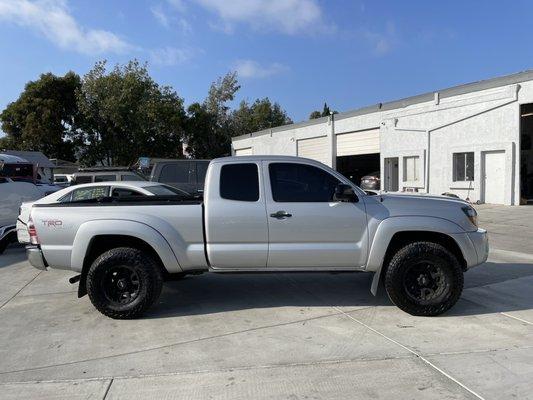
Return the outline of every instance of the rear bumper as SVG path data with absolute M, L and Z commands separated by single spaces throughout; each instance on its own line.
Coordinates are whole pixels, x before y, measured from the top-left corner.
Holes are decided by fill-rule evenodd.
M 47 266 L 46 260 L 45 260 L 41 250 L 39 246 L 33 246 L 29 245 L 31 246 L 26 246 L 26 253 L 28 260 L 31 265 L 37 269 L 42 270 L 46 270 Z

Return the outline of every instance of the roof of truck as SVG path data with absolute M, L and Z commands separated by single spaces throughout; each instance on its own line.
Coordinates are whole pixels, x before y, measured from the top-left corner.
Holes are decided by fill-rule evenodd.
M 216 162 L 216 163 L 220 162 L 237 161 L 303 161 L 317 163 L 321 162 L 311 159 L 302 157 L 293 156 L 277 155 L 246 155 L 248 156 L 243 156 L 223 157 L 212 160 L 212 162 Z

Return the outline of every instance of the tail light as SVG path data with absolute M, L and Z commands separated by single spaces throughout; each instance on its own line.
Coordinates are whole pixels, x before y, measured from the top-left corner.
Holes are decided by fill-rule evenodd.
M 27 224 L 27 228 L 30 238 L 30 243 L 34 245 L 38 245 L 40 244 L 38 236 L 36 230 L 35 226 L 31 217 L 31 215 Z

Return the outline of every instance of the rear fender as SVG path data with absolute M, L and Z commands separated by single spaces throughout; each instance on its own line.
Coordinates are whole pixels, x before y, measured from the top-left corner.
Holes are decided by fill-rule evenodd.
M 115 235 L 130 236 L 142 240 L 151 246 L 159 256 L 166 270 L 170 273 L 180 273 L 182 270 L 176 257 L 169 244 L 161 234 L 153 228 L 143 223 L 126 220 L 95 220 L 84 223 L 80 226 L 76 234 L 73 244 L 71 256 L 71 269 L 75 271 L 81 272 L 83 268 L 84 260 L 91 241 L 94 237 L 102 235 Z

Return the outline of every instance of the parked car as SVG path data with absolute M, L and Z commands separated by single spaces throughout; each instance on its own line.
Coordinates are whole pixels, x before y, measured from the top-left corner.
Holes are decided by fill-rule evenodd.
M 60 189 L 60 187 L 55 185 L 50 182 L 41 180 L 39 174 L 35 169 L 33 164 L 19 157 L 5 154 L 0 154 L 0 177 L 9 179 L 14 182 L 23 182 L 35 185 L 41 193 L 41 197 L 52 193 Z
M 74 178 L 73 174 L 54 174 L 54 184 L 61 187 L 65 187 L 70 186 Z
M 110 182 L 119 181 L 144 181 L 148 180 L 136 172 L 126 168 L 116 167 L 112 167 L 108 168 L 85 168 L 73 174 L 73 178 L 71 184 L 75 185 L 87 183 Z
M 159 161 L 154 164 L 150 177 L 150 181 L 158 182 L 168 184 L 185 191 L 193 195 L 199 195 L 203 194 L 205 176 L 209 164 L 209 160 L 168 160 L 164 161 Z
M 360 187 L 364 190 L 380 190 L 380 171 L 376 171 L 362 177 Z
M 24 201 L 35 200 L 42 197 L 42 193 L 33 183 L 21 182 L 15 182 L 7 178 L 0 177 L 0 253 L 1 255 L 9 244 L 16 241 L 16 234 L 15 227 L 20 206 Z
M 107 182 L 84 184 L 68 187 L 48 196 L 35 201 L 24 202 L 20 205 L 19 214 L 16 224 L 16 236 L 19 242 L 25 244 L 30 243 L 30 238 L 28 233 L 27 226 L 31 209 L 34 204 L 51 204 L 87 201 L 109 198 L 117 198 L 147 196 L 179 196 L 187 198 L 191 196 L 185 192 L 167 185 L 145 181 L 130 181 L 126 182 Z
M 50 267 L 72 270 L 78 273 L 71 281 L 79 281 L 78 297 L 88 294 L 93 305 L 102 313 L 113 318 L 133 318 L 142 315 L 158 298 L 164 280 L 178 274 L 209 271 L 217 273 L 319 271 L 374 272 L 371 290 L 375 295 L 381 277 L 392 302 L 409 314 L 427 316 L 440 314 L 451 308 L 460 297 L 463 287 L 463 271 L 487 260 L 488 246 L 486 231 L 478 228 L 476 211 L 464 201 L 441 196 L 391 195 L 370 196 L 339 173 L 316 161 L 288 156 L 241 156 L 212 160 L 208 167 L 204 199 L 147 197 L 132 200 L 119 198 L 109 202 L 85 201 L 50 204 L 33 204 L 28 230 L 32 246 L 27 248 L 29 263 L 39 269 Z

